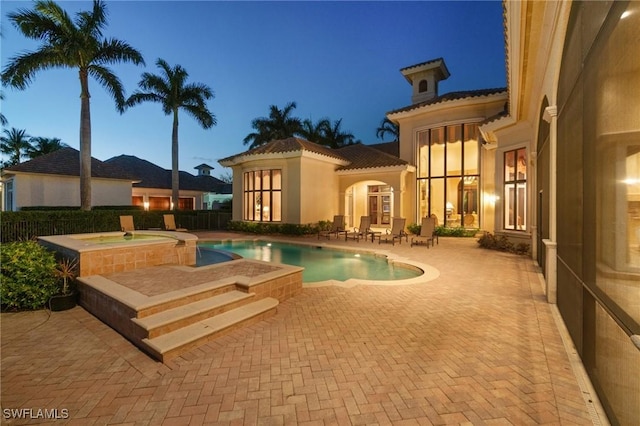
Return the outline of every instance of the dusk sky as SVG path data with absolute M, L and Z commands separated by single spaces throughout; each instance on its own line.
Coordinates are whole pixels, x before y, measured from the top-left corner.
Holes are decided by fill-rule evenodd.
M 210 130 L 203 129 L 186 113 L 180 112 L 180 169 L 195 174 L 194 167 L 204 162 L 213 166 L 216 177 L 227 172 L 216 160 L 247 150 L 242 140 L 252 131 L 251 122 L 254 118 L 267 116 L 270 104 L 282 108 L 292 100 L 298 104 L 292 115 L 302 118 L 342 120 L 342 128 L 366 144 L 383 142 L 376 138 L 376 130 L 385 113 L 411 104 L 411 88 L 399 69 L 443 56 L 451 75 L 439 86 L 440 93 L 506 86 L 502 9 L 501 1 L 443 2 L 427 1 L 321 2 L 117 1 L 107 1 L 108 25 L 104 36 L 124 40 L 143 54 L 147 67 L 116 63 L 110 67 L 123 82 L 128 96 L 136 89 L 142 72 L 160 73 L 155 61 L 161 57 L 172 66 L 179 64 L 189 72 L 189 81 L 208 84 L 216 96 L 207 104 L 219 123 Z M 122 115 L 116 111 L 114 102 L 95 80 L 90 80 L 92 132 L 92 156 L 103 161 L 119 154 L 135 155 L 168 169 L 171 165 L 171 116 L 164 115 L 159 104 L 144 104 L 131 108 Z M 76 70 L 57 69 L 40 72 L 24 91 L 3 86 L 2 112 L 8 120 L 7 128 L 25 129 L 30 136 L 56 137 L 74 148 L 79 148 L 80 87 Z M 1 1 L 2 22 L 1 58 L 3 70 L 9 58 L 25 50 L 35 50 L 38 44 L 21 36 L 7 19 L 7 14 L 20 8 L 32 9 L 32 1 Z M 78 10 L 91 10 L 91 1 L 60 2 L 73 17 Z

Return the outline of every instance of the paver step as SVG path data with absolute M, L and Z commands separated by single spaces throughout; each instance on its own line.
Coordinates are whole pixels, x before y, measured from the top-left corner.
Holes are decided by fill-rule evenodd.
M 271 314 L 275 313 L 275 309 L 279 303 L 277 299 L 267 297 L 231 310 L 157 337 L 142 339 L 142 343 L 153 356 L 163 362 L 218 336 L 223 332 L 232 330 L 236 326 L 245 325 L 252 320 L 260 320 Z
M 246 303 L 255 296 L 253 293 L 248 293 L 236 290 L 224 293 L 208 298 L 173 308 L 151 315 L 141 318 L 133 318 L 132 320 L 138 327 L 142 329 L 142 337 L 147 338 L 153 338 L 187 326 L 208 318 L 228 311 Z

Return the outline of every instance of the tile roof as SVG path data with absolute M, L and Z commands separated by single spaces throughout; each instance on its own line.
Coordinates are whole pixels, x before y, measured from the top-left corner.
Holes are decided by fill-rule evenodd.
M 400 69 L 401 73 L 403 71 L 411 70 L 409 69 L 421 67 L 427 65 L 434 64 L 438 62 L 444 62 L 444 58 L 440 57 L 438 58 L 437 58 L 420 63 L 408 66 Z
M 403 166 L 409 164 L 397 156 L 392 155 L 382 151 L 372 146 L 361 144 L 357 144 L 349 145 L 335 149 L 339 154 L 350 162 L 350 164 L 338 168 L 338 170 L 350 170 L 376 168 L 384 167 Z
M 10 167 L 4 168 L 2 173 L 6 174 L 11 172 L 32 173 L 72 176 L 80 176 L 80 152 L 73 148 L 67 147 L 56 151 Z M 137 181 L 137 174 L 133 171 L 129 172 L 113 164 L 109 164 L 92 157 L 91 160 L 91 177 Z
M 452 92 L 441 95 L 427 101 L 414 104 L 398 109 L 390 111 L 386 114 L 392 114 L 409 111 L 427 106 L 445 102 L 493 95 L 502 93 L 507 94 L 507 88 L 490 88 L 488 89 L 484 89 Z
M 148 188 L 171 189 L 171 170 L 167 170 L 148 161 L 131 155 L 121 155 L 107 160 L 104 163 L 115 165 L 124 170 L 136 173 L 139 177 L 140 182 L 134 183 L 134 187 Z M 179 175 L 179 189 L 184 190 L 190 190 L 206 192 L 227 193 L 231 193 L 230 185 L 223 182 L 215 177 L 206 175 L 196 176 L 180 170 Z
M 394 157 L 399 157 L 399 143 L 398 141 L 395 141 L 391 142 L 387 142 L 374 144 L 370 144 L 369 146 L 377 149 L 391 155 L 396 156 Z
M 349 163 L 341 166 L 336 170 L 348 170 L 361 169 L 407 165 L 408 163 L 394 155 L 375 145 L 365 145 L 360 143 L 349 145 L 335 149 L 329 148 L 300 138 L 293 137 L 281 140 L 275 140 L 261 146 L 239 154 L 219 160 L 221 164 L 228 162 L 240 160 L 242 157 L 254 155 L 280 153 L 302 151 L 309 151 L 340 160 L 344 163 Z
M 302 151 L 307 151 L 342 160 L 343 158 L 341 157 L 332 149 L 307 140 L 295 137 L 290 137 L 285 139 L 274 140 L 265 144 L 241 153 L 219 160 L 220 163 L 224 162 L 233 161 L 245 156 L 265 154 L 271 154 Z

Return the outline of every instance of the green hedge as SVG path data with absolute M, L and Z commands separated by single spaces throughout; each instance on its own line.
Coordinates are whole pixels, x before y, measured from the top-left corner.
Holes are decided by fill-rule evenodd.
M 45 307 L 51 296 L 59 293 L 61 289 L 59 280 L 56 271 L 57 264 L 53 253 L 34 241 L 4 243 L 0 247 L 0 269 L 1 273 L 0 298 L 2 310 L 14 310 L 37 309 Z
M 228 222 L 231 218 L 231 213 L 223 211 L 146 211 L 135 208 L 131 209 L 111 210 L 107 209 L 103 210 L 98 209 L 90 211 L 70 210 L 38 210 L 11 212 L 2 212 L 0 224 L 0 236 L 2 242 L 28 240 L 40 236 L 116 231 L 120 230 L 120 215 L 132 215 L 136 229 L 164 228 L 163 215 L 169 213 L 174 214 L 177 226 L 193 230 L 212 230 L 225 229 Z
M 320 227 L 316 224 L 293 224 L 283 223 L 261 222 L 230 221 L 227 230 L 257 234 L 305 235 L 317 234 Z

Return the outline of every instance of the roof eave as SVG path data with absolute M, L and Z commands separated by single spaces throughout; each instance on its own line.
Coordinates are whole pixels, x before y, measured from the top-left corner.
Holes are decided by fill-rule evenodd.
M 506 91 L 502 91 L 491 94 L 485 95 L 468 97 L 460 99 L 443 100 L 432 104 L 423 105 L 408 109 L 409 110 L 395 111 L 397 112 L 391 111 L 386 114 L 390 120 L 397 120 L 400 118 L 408 118 L 419 114 L 423 114 L 427 109 L 433 112 L 443 109 L 447 109 L 460 106 L 470 106 L 495 101 L 502 101 L 508 99 Z
M 405 171 L 410 172 L 415 172 L 416 167 L 408 164 L 403 165 L 388 166 L 376 167 L 349 169 L 337 170 L 335 174 L 342 175 L 367 174 L 373 173 L 388 172 L 392 173 Z

